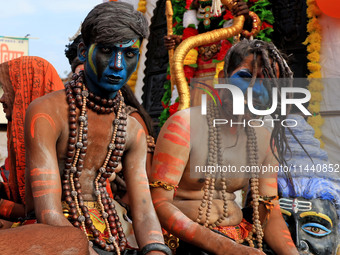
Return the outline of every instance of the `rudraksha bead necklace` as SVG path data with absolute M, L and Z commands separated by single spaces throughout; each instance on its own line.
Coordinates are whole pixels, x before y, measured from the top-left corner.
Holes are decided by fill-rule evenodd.
M 119 164 L 125 148 L 125 142 L 127 119 L 124 102 L 120 90 L 113 100 L 102 99 L 89 92 L 83 83 L 83 73 L 78 74 L 74 74 L 70 83 L 66 85 L 66 95 L 69 106 L 69 136 L 66 161 L 63 176 L 63 193 L 64 199 L 70 207 L 70 220 L 75 227 L 81 227 L 88 239 L 88 232 L 92 233 L 95 243 L 106 251 L 115 251 L 118 255 L 126 249 L 127 241 L 113 202 L 106 190 L 106 179 L 115 174 L 114 170 Z M 93 224 L 87 207 L 81 195 L 81 186 L 79 178 L 83 169 L 84 160 L 87 150 L 87 138 L 88 126 L 87 107 L 99 114 L 107 114 L 115 112 L 116 117 L 113 123 L 113 131 L 112 138 L 108 146 L 108 151 L 103 164 L 98 170 L 97 176 L 94 181 L 95 193 L 99 207 L 109 235 L 108 241 L 105 242 L 99 238 L 100 233 Z M 77 106 L 80 110 L 80 114 L 78 120 L 76 110 Z M 78 129 L 77 120 L 80 124 Z M 91 246 L 94 244 L 90 241 Z
M 203 197 L 198 211 L 198 215 L 196 222 L 201 223 L 205 209 L 205 218 L 204 227 L 213 228 L 222 223 L 222 221 L 228 217 L 227 182 L 225 177 L 221 176 L 221 182 L 222 188 L 221 190 L 223 202 L 223 213 L 218 220 L 211 224 L 209 221 L 210 217 L 213 198 L 215 189 L 216 173 L 214 175 L 210 174 L 207 175 L 205 180 Z M 208 142 L 209 147 L 208 150 L 208 158 L 207 162 L 208 166 L 215 166 L 218 164 L 223 165 L 222 156 L 222 151 L 221 147 L 222 143 L 221 136 L 221 127 L 218 125 L 213 128 L 213 120 L 219 117 L 219 110 L 212 103 L 207 106 L 208 137 L 209 141 Z M 254 173 L 250 181 L 250 187 L 252 196 L 253 218 L 253 226 L 252 230 L 244 240 L 239 240 L 238 243 L 248 242 L 251 247 L 254 247 L 253 241 L 254 239 L 253 235 L 256 234 L 257 245 L 261 251 L 262 249 L 262 240 L 264 235 L 259 217 L 259 173 Z M 247 141 L 247 161 L 250 166 L 254 166 L 258 164 L 258 153 L 257 140 L 254 128 L 250 127 L 246 127 Z

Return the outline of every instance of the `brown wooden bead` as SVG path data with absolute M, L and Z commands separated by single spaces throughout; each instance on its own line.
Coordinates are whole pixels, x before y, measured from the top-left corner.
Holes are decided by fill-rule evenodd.
M 94 237 L 99 237 L 100 233 L 96 228 L 93 232 L 92 230 L 93 234 Z
M 74 200 L 72 198 L 71 196 L 66 196 L 65 199 L 66 202 L 68 203 Z
M 67 168 L 69 169 L 70 167 L 71 166 L 73 165 L 71 163 L 73 162 L 73 158 L 71 157 L 67 157 L 69 158 L 66 158 L 65 162 L 69 164 L 70 164 L 70 166 L 68 164 Z M 70 153 L 72 152 L 71 150 Z
M 77 214 L 77 209 L 75 208 L 70 208 L 69 212 L 71 213 L 69 214 L 75 215 L 73 214 Z
M 78 219 L 78 215 L 77 214 L 73 214 L 72 216 L 71 214 L 71 219 L 75 221 L 79 220 Z
M 85 220 L 85 224 L 88 226 L 92 225 L 93 223 L 91 219 L 89 218 L 88 218 Z
M 97 105 L 96 104 L 93 108 L 94 111 L 98 112 L 100 109 L 101 108 Z
M 78 228 L 80 227 L 80 223 L 77 221 L 75 221 L 71 224 L 74 224 L 72 225 Z
M 76 130 L 77 129 L 77 125 L 75 123 L 71 123 L 69 126 L 69 128 L 72 132 L 72 130 Z
M 118 233 L 116 228 L 112 228 L 111 230 L 111 234 L 114 236 L 118 235 L 116 234 Z

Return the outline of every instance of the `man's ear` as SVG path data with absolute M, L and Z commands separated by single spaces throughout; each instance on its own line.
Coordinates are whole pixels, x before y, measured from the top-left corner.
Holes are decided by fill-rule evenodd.
M 80 61 L 85 62 L 87 57 L 87 48 L 83 42 L 80 42 L 78 45 L 78 49 L 77 54 Z

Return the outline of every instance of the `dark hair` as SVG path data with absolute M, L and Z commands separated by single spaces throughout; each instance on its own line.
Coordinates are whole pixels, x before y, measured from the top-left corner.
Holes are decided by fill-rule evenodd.
M 91 44 L 94 43 L 110 44 L 133 39 L 138 38 L 142 39 L 148 37 L 148 24 L 143 14 L 135 10 L 132 5 L 122 2 L 105 2 L 94 7 L 89 13 L 83 22 L 81 32 L 84 42 L 87 47 Z
M 68 59 L 69 63 L 71 66 L 72 72 L 75 72 L 76 67 L 81 64 L 83 63 L 83 62 L 79 60 L 77 50 L 78 52 L 78 44 L 83 41 L 81 35 L 78 35 L 74 40 L 74 41 L 67 45 L 65 45 L 66 49 L 65 50 L 65 55 Z
M 229 77 L 234 70 L 239 67 L 246 57 L 252 54 L 254 55 L 254 60 L 256 60 L 257 56 L 261 56 L 264 76 L 267 78 L 271 78 L 271 82 L 264 83 L 271 97 L 272 93 L 272 86 L 278 87 L 279 92 L 281 87 L 285 87 L 292 86 L 293 79 L 293 74 L 286 62 L 286 60 L 274 44 L 259 40 L 249 40 L 245 39 L 231 47 L 225 58 L 225 63 L 224 67 L 225 77 Z M 281 121 L 275 121 L 273 130 L 271 136 L 271 141 L 270 143 L 271 149 L 280 164 L 285 164 L 286 162 L 283 156 L 290 150 L 285 133 L 285 128 L 281 126 L 281 122 L 287 117 L 281 115 L 280 103 L 275 111 L 272 115 L 274 119 L 278 119 Z M 258 68 L 257 61 L 253 61 L 253 76 L 249 86 L 255 83 Z M 276 71 L 276 63 L 279 67 L 279 78 L 287 78 L 279 82 Z M 274 152 L 276 147 L 278 156 Z

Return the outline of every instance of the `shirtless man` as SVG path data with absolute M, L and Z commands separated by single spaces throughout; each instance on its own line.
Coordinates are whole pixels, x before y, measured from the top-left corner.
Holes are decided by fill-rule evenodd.
M 152 204 L 145 168 L 145 163 L 147 150 L 144 130 L 136 120 L 126 115 L 125 108 L 120 90 L 137 67 L 141 40 L 147 36 L 147 23 L 144 17 L 129 4 L 114 2 L 107 2 L 98 5 L 90 12 L 83 22 L 81 31 L 84 43 L 79 44 L 79 59 L 84 62 L 84 71 L 74 75 L 72 80 L 63 91 L 53 93 L 34 102 L 27 111 L 25 127 L 25 140 L 27 148 L 27 186 L 27 206 L 28 212 L 35 210 L 35 214 L 39 222 L 55 226 L 71 226 L 80 227 L 90 241 L 90 252 L 95 254 L 94 249 L 100 254 L 110 251 L 119 255 L 128 249 L 127 240 L 113 200 L 108 191 L 106 185 L 108 178 L 113 180 L 122 163 L 129 197 L 135 235 L 142 254 L 169 254 L 169 250 L 164 244 L 161 228 Z
M 259 127 L 253 128 L 237 128 L 226 125 L 220 126 L 219 131 L 212 127 L 212 117 L 240 121 L 234 118 L 229 111 L 231 103 L 225 89 L 220 94 L 223 103 L 221 108 L 208 107 L 206 116 L 200 113 L 200 107 L 183 110 L 178 112 L 169 118 L 162 128 L 157 141 L 150 180 L 151 191 L 154 205 L 162 226 L 169 232 L 180 239 L 179 247 L 175 254 L 264 254 L 261 250 L 238 244 L 243 243 L 265 249 L 267 245 L 278 254 L 298 254 L 281 214 L 277 198 L 277 175 L 272 173 L 265 178 L 259 178 L 255 175 L 250 182 L 249 176 L 234 176 L 230 173 L 220 176 L 195 177 L 193 173 L 195 166 L 216 165 L 232 165 L 239 171 L 241 166 L 254 165 L 269 165 L 273 166 L 278 164 L 270 146 L 273 141 L 277 147 L 278 138 L 274 135 L 271 140 L 271 133 L 264 128 Z M 291 77 L 291 71 L 274 45 L 257 40 L 250 41 L 244 40 L 231 48 L 226 57 L 225 71 L 225 77 L 238 78 L 249 78 L 253 77 L 262 78 Z M 244 220 L 246 216 L 235 202 L 234 192 L 241 189 L 247 188 L 249 184 L 252 195 L 253 217 L 247 220 L 253 221 L 253 226 Z M 255 97 L 265 109 L 270 102 L 267 88 L 260 83 L 256 83 L 253 87 Z M 272 134 L 282 131 L 282 127 L 276 125 Z M 234 84 L 243 90 L 244 81 Z M 282 161 L 282 153 L 279 149 L 277 153 L 278 160 Z M 270 215 L 264 204 L 271 208 Z M 266 244 L 262 244 L 262 236 Z M 245 114 L 244 119 L 250 118 Z

